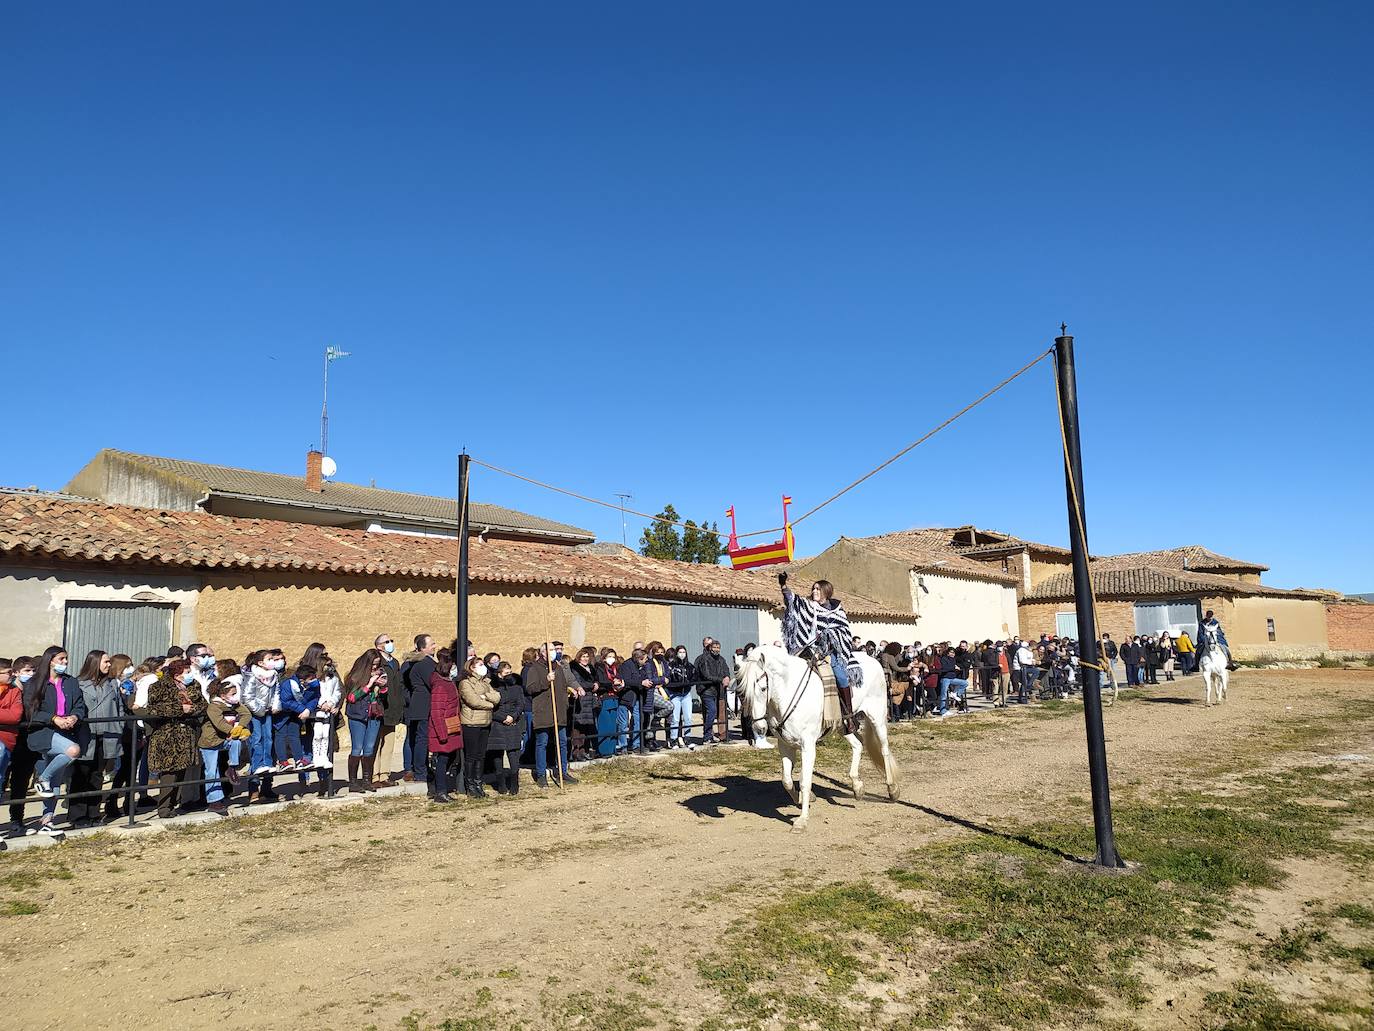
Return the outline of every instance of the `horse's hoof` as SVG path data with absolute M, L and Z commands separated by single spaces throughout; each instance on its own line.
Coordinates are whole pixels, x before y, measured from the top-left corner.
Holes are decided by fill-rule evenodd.
M 805 831 L 809 818 L 799 817 L 793 823 L 791 829 L 795 832 Z
M 895 801 L 900 800 L 900 787 L 894 783 L 888 785 L 888 796 L 890 800 Z
M 862 781 L 856 779 L 853 783 L 852 787 L 854 798 L 857 800 L 862 800 L 864 792 L 864 785 Z

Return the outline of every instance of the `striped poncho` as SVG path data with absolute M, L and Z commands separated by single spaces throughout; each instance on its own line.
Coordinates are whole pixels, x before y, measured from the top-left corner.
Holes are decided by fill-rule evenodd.
M 816 658 L 837 657 L 848 666 L 852 661 L 852 631 L 841 603 L 836 598 L 824 603 L 816 603 L 810 597 L 799 596 L 784 586 L 783 591 L 784 606 L 783 623 L 784 644 L 790 654 L 797 655 L 809 647 Z

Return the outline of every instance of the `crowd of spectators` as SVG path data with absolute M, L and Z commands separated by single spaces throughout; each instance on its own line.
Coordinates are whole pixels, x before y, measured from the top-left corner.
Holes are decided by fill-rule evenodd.
M 560 642 L 524 648 L 517 665 L 492 651 L 481 657 L 471 645 L 440 647 L 432 635 L 419 635 L 402 656 L 390 635 L 382 634 L 344 670 L 337 666 L 323 643 L 311 644 L 293 664 L 281 648 L 261 648 L 238 660 L 221 659 L 203 642 L 143 659 L 93 649 L 75 672 L 65 649 L 54 644 L 37 655 L 0 660 L 0 804 L 9 804 L 9 836 L 36 834 L 61 837 L 63 824 L 81 827 L 128 818 L 130 803 L 163 819 L 194 808 L 225 815 L 230 800 L 276 802 L 283 779 L 322 795 L 335 790 L 336 755 L 344 754 L 348 791 L 364 794 L 399 782 L 422 783 L 435 803 L 449 803 L 454 791 L 485 798 L 488 783 L 499 793 L 516 794 L 526 764 L 537 788 L 548 789 L 550 774 L 563 785 L 577 784 L 570 762 L 727 742 L 733 667 L 718 642 L 706 637 L 694 660 L 685 645 L 636 642 L 628 649 L 584 647 L 567 657 Z M 26 805 L 38 802 L 42 811 L 36 823 L 25 821 Z M 66 794 L 65 822 L 58 818 L 59 799 Z
M 258 649 L 239 660 L 221 659 L 203 642 L 137 662 L 128 655 L 91 650 L 74 675 L 63 647 L 0 662 L 0 802 L 10 805 L 10 834 L 60 835 L 58 797 L 67 793 L 66 823 L 79 827 L 126 818 L 130 802 L 163 818 L 194 808 L 224 815 L 230 800 L 275 802 L 283 778 L 322 795 L 335 790 L 336 755 L 343 753 L 349 792 L 368 793 L 399 782 L 424 784 L 429 798 L 444 805 L 456 791 L 485 798 L 487 784 L 502 794 L 518 794 L 524 767 L 537 788 L 578 783 L 569 764 L 604 757 L 707 746 L 728 741 L 737 701 L 733 688 L 734 656 L 726 657 L 719 641 L 706 637 L 698 649 L 636 640 L 629 649 L 584 646 L 567 655 L 560 641 L 525 648 L 517 661 L 422 635 L 400 656 L 392 636 L 383 633 L 343 671 L 322 643 L 311 644 L 293 664 L 281 648 Z M 854 639 L 853 647 L 878 659 L 887 680 L 892 722 L 941 717 L 967 711 L 970 690 L 1000 706 L 1071 695 L 1080 683 L 1076 641 L 1045 635 L 1040 638 L 905 644 Z M 1119 646 L 1105 633 L 1101 645 L 1115 682 L 1145 685 L 1192 671 L 1193 644 L 1186 634 L 1132 637 Z M 25 822 L 26 801 L 42 807 L 37 823 Z M 753 727 L 747 719 L 739 731 L 748 739 Z

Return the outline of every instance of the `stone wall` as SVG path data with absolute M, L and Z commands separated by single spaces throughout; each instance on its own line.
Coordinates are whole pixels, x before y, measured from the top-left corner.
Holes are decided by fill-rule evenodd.
M 207 576 L 198 607 L 198 633 L 224 657 L 241 658 L 254 647 L 281 646 L 294 659 L 314 640 L 325 642 L 340 665 L 351 660 L 372 643 L 378 632 L 390 634 L 404 653 L 417 633 L 431 633 L 445 645 L 455 636 L 456 606 L 452 583 L 423 580 L 356 578 L 299 572 L 286 576 L 273 571 L 247 575 Z M 517 664 L 521 648 L 552 636 L 574 648 L 586 643 L 626 648 L 635 640 L 670 640 L 671 605 L 572 600 L 572 592 L 530 588 L 523 592 L 498 590 L 475 584 L 470 592 L 470 636 L 481 650 L 495 650 Z

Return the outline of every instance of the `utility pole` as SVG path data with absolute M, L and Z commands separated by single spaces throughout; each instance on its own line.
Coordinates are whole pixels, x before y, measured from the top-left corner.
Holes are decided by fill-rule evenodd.
M 617 493 L 616 495 L 620 500 L 620 507 L 622 519 L 622 545 L 628 548 L 627 538 L 626 519 L 625 505 L 627 500 L 633 500 L 633 495 L 628 493 Z
M 320 447 L 320 453 L 328 457 L 328 416 L 327 403 L 329 372 L 331 363 L 338 359 L 351 356 L 349 352 L 330 346 L 325 349 L 323 387 L 323 399 L 321 420 Z
M 456 660 L 465 665 L 467 658 L 467 642 L 469 638 L 468 586 L 469 578 L 469 492 L 470 456 L 463 450 L 458 459 L 458 524 L 459 546 L 456 588 L 457 622 L 457 653 Z
M 1066 489 L 1069 512 L 1069 528 L 1083 689 L 1083 695 L 1096 846 L 1095 865 L 1119 869 L 1124 866 L 1115 846 L 1108 776 L 1100 686 L 1100 645 L 1092 600 L 1084 495 L 1073 336 L 1067 335 L 1067 326 L 1061 323 L 1061 334 L 1055 341 L 1056 371 L 1061 424 L 1064 436 Z

